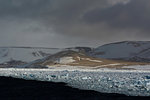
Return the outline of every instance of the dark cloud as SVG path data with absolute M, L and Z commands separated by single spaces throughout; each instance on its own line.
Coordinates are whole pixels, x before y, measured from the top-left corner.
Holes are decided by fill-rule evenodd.
M 85 14 L 84 18 L 87 22 L 92 23 L 97 23 L 104 22 L 110 25 L 110 27 L 121 28 L 133 28 L 144 29 L 149 30 L 150 22 L 150 10 L 149 12 L 150 6 L 150 1 L 148 0 L 132 0 L 131 2 L 125 5 L 123 4 L 118 4 L 114 6 L 104 9 L 96 9 L 91 11 L 86 14 Z
M 48 6 L 52 7 L 51 6 L 51 0 L 1 0 L 0 3 L 0 17 L 10 17 L 25 18 L 31 18 L 39 16 L 41 14 L 47 10 L 48 10 Z
M 96 46 L 104 43 L 116 41 L 131 40 L 148 40 L 150 37 L 149 33 L 150 31 L 149 27 L 150 25 L 150 0 L 0 0 L 0 45 L 27 45 L 34 46 L 32 45 L 39 46 L 53 46 L 60 47 L 76 45 Z

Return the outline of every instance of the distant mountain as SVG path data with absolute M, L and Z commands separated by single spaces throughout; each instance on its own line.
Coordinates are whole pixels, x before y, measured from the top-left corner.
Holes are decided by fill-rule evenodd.
M 101 58 L 112 59 L 120 59 L 124 60 L 137 61 L 150 61 L 150 41 L 125 41 L 121 42 L 118 42 L 114 43 L 106 44 L 94 49 L 95 50 L 93 50 L 91 55 L 95 57 Z
M 69 52 L 70 51 L 72 51 L 76 52 L 76 55 L 80 56 L 81 53 L 85 54 L 85 59 L 87 56 L 87 59 L 94 59 L 98 58 L 116 60 L 124 60 L 131 61 L 150 62 L 150 41 L 122 41 L 124 42 L 119 42 L 107 44 L 101 46 L 97 48 L 84 47 L 80 47 L 62 48 L 64 49 L 56 48 L 52 48 L 34 47 L 0 47 L 0 67 L 8 67 L 12 66 L 12 67 L 25 64 L 36 60 L 54 56 L 54 54 L 59 55 L 57 58 L 57 59 L 61 59 L 60 61 L 65 61 L 60 58 L 59 57 L 61 54 L 62 56 L 62 51 L 67 51 L 67 55 Z M 70 61 L 69 57 L 64 59 Z M 83 60 L 82 61 L 85 65 L 85 63 Z M 89 64 L 87 61 L 86 63 L 88 63 L 87 65 Z M 71 53 L 75 54 L 73 52 Z M 81 60 L 80 63 L 81 65 Z M 91 65 L 91 61 L 90 64 Z
M 24 64 L 38 59 L 42 59 L 43 58 L 54 54 L 62 51 L 69 50 L 78 51 L 87 52 L 91 50 L 91 48 L 85 47 L 80 47 L 64 48 L 52 48 L 36 47 L 0 47 L 0 67 L 7 67 L 19 65 L 23 65 Z
M 46 56 L 62 51 L 62 49 L 52 48 L 48 48 L 32 47 L 0 47 L 0 63 L 4 63 L 12 61 L 17 61 L 28 62 L 33 61 L 37 59 L 40 59 Z

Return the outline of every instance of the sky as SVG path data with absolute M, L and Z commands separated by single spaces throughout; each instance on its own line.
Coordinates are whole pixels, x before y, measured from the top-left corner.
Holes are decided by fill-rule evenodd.
M 23 46 L 44 47 L 63 48 L 68 47 L 81 46 L 96 47 L 105 44 L 113 42 L 124 41 L 148 41 L 150 38 L 150 0 L 0 0 L 0 46 Z

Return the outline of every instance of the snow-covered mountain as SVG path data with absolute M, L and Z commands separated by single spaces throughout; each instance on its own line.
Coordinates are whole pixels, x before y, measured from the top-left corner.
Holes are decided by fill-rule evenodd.
M 34 47 L 36 48 L 32 47 L 0 47 L 0 63 L 2 63 L 12 61 L 16 61 L 29 62 L 35 60 L 40 59 L 46 56 L 62 51 L 64 49 L 50 48 L 44 48 Z
M 122 41 L 124 42 L 119 42 L 107 44 L 101 46 L 93 50 L 92 53 L 93 56 L 101 58 L 116 59 L 130 60 L 137 61 L 150 61 L 150 41 Z
M 88 54 L 88 57 L 93 57 L 109 59 L 115 59 L 133 61 L 141 61 L 150 62 L 150 41 L 125 41 L 121 42 L 113 43 L 103 45 L 97 48 L 84 47 L 80 47 L 62 48 L 63 49 L 57 48 L 49 48 L 31 47 L 0 47 L 0 67 L 7 67 L 19 65 L 23 65 L 23 64 L 31 62 L 39 59 L 43 59 L 45 57 L 56 54 L 57 53 L 61 55 L 59 52 L 70 50 L 82 53 Z M 61 59 L 62 61 L 70 59 L 71 58 L 63 58 L 63 60 Z
M 0 67 L 6 67 L 4 68 L 12 66 L 13 68 L 13 66 L 22 65 L 26 63 L 31 62 L 38 59 L 41 59 L 50 55 L 52 55 L 59 52 L 63 51 L 68 50 L 78 51 L 87 52 L 91 50 L 91 48 L 85 47 L 80 47 L 64 48 L 51 48 L 35 47 L 0 47 Z

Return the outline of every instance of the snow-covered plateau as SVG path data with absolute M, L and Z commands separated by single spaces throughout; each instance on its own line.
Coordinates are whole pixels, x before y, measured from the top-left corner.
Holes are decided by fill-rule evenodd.
M 62 82 L 66 83 L 70 86 L 81 89 L 89 90 L 93 90 L 104 93 L 116 93 L 123 94 L 131 96 L 150 96 L 150 70 L 125 70 L 105 69 L 89 69 L 73 68 L 67 69 L 70 67 L 69 66 L 65 68 L 61 68 L 41 69 L 27 69 L 19 68 L 1 68 L 0 71 L 0 76 L 12 77 L 25 79 L 28 80 L 50 81 L 53 82 Z

